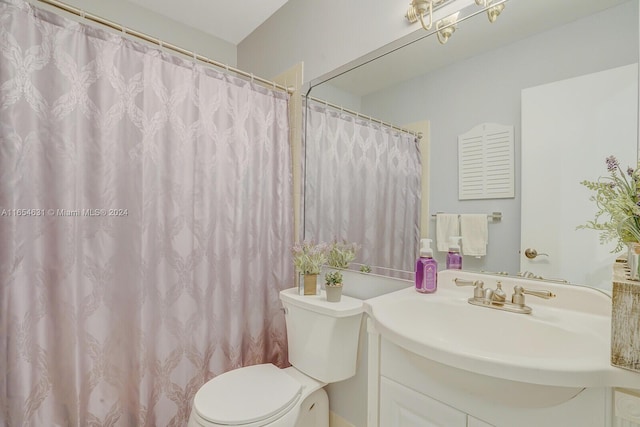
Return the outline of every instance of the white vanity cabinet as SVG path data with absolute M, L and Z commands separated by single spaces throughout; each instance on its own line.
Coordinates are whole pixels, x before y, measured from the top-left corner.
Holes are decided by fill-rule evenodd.
M 437 400 L 413 390 L 385 377 L 380 377 L 380 426 L 412 427 L 495 427 L 483 421 L 468 415 L 456 409 Z
M 467 427 L 467 418 L 466 414 L 436 400 L 400 384 L 385 377 L 381 377 L 380 382 L 380 426 L 409 427 L 438 427 L 442 426 L 453 427 Z
M 444 270 L 439 273 L 437 294 L 422 295 L 408 288 L 366 300 L 368 340 L 368 427 L 442 426 L 487 427 L 640 427 L 637 422 L 640 417 L 640 374 L 610 365 L 611 300 L 607 295 L 589 288 L 519 278 L 480 276 L 471 272 Z M 495 286 L 499 281 L 506 290 L 520 286 L 528 290 L 555 294 L 553 301 L 542 299 L 531 304 L 532 313 L 509 312 L 501 306 L 479 306 L 468 302 L 476 302 L 475 290 L 459 286 L 458 281 L 476 287 L 490 282 Z
M 370 388 L 369 403 L 378 409 L 370 412 L 369 427 L 540 427 L 565 427 L 570 426 L 593 427 L 617 427 L 612 421 L 612 390 L 608 388 L 585 389 L 575 397 L 562 404 L 545 408 L 511 407 L 492 400 L 487 400 L 472 390 L 465 390 L 464 382 L 450 376 L 447 371 L 438 372 L 441 367 L 390 342 L 378 335 L 369 333 L 370 357 L 369 366 L 370 371 L 369 381 L 377 385 Z
M 471 416 L 467 416 L 467 427 L 494 427 L 494 426 Z

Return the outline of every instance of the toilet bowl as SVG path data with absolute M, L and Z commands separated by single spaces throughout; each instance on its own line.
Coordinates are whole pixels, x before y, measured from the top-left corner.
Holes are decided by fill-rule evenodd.
M 299 425 L 313 427 L 328 426 L 328 398 L 322 383 L 302 374 L 294 368 L 280 369 L 271 364 L 251 366 L 230 371 L 213 379 L 200 388 L 196 395 L 188 427 L 212 427 L 231 426 L 254 427 L 289 427 Z M 305 419 L 304 424 L 297 421 Z
M 363 309 L 361 300 L 344 296 L 339 303 L 327 303 L 325 295 L 300 296 L 296 287 L 279 292 L 284 307 L 291 368 L 281 369 L 271 364 L 253 365 L 226 372 L 205 383 L 195 395 L 188 427 L 328 427 L 329 411 L 327 394 L 323 387 L 329 383 L 343 380 L 355 375 L 359 332 Z

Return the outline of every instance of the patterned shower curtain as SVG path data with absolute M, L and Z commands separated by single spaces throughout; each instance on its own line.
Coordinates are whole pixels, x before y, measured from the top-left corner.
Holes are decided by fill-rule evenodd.
M 355 262 L 399 270 L 412 271 L 417 253 L 420 233 L 421 181 L 421 161 L 419 147 L 415 137 L 409 134 L 398 132 L 380 124 L 337 111 L 311 100 L 306 109 L 305 154 L 305 201 L 304 222 L 305 238 L 320 241 L 343 239 L 361 244 L 362 248 Z
M 277 292 L 292 285 L 294 274 L 289 252 L 293 238 L 290 153 L 288 141 L 287 96 L 176 57 L 112 33 L 84 25 L 38 9 L 21 0 L 0 0 L 0 426 L 185 426 L 195 392 L 207 379 L 236 367 L 266 362 L 287 365 L 286 335 Z

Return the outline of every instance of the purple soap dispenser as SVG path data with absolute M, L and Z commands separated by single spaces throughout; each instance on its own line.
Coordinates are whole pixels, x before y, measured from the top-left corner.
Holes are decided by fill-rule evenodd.
M 437 262 L 433 257 L 433 252 L 430 246 L 432 241 L 431 239 L 421 239 L 420 257 L 418 259 L 416 263 L 415 280 L 415 285 L 416 291 L 423 293 L 434 293 L 437 289 L 437 277 L 438 271 L 437 266 Z
M 446 269 L 455 269 L 462 270 L 462 257 L 460 253 L 460 249 L 459 242 L 462 238 L 459 236 L 450 237 L 449 249 L 446 260 Z

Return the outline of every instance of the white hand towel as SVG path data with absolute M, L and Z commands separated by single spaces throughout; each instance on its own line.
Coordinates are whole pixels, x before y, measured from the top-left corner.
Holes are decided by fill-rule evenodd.
M 438 213 L 436 216 L 436 238 L 437 250 L 443 252 L 448 252 L 449 246 L 449 237 L 460 236 L 459 219 L 458 214 L 446 214 Z
M 460 222 L 462 242 L 462 251 L 463 255 L 467 255 L 479 257 L 486 255 L 486 249 L 488 242 L 488 218 L 486 214 L 462 214 L 460 217 Z

